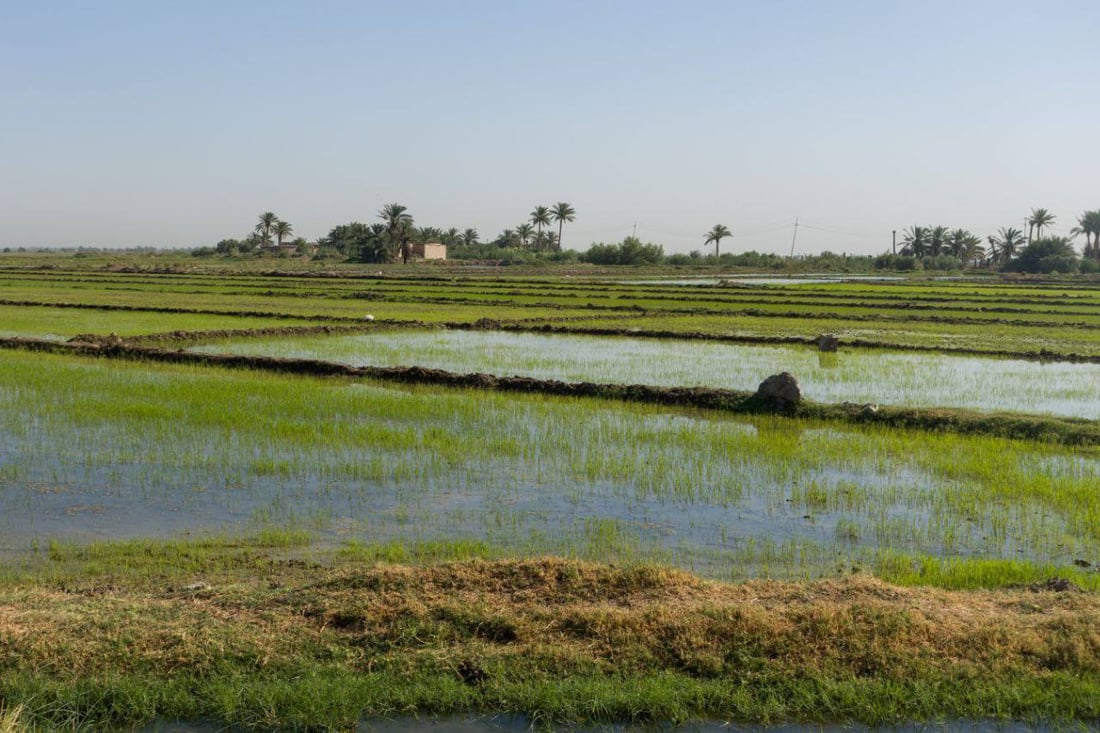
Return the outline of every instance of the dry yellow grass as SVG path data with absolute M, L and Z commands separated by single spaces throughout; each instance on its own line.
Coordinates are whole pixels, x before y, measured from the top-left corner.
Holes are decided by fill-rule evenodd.
M 614 567 L 550 558 L 532 560 L 459 562 L 432 566 L 276 567 L 265 578 L 228 578 L 197 590 L 110 585 L 0 590 L 0 666 L 18 665 L 67 678 L 104 670 L 165 676 L 181 668 L 199 672 L 228 659 L 256 670 L 310 659 L 362 671 L 456 670 L 464 660 L 510 675 L 674 671 L 700 677 L 821 674 L 899 679 L 918 673 L 1100 672 L 1100 598 L 1087 593 L 1019 590 L 962 592 L 894 587 L 867 576 L 820 582 L 723 584 L 668 569 Z
M 0 733 L 21 733 L 25 727 L 20 724 L 20 718 L 22 714 L 22 706 L 16 706 L 8 709 L 0 704 Z

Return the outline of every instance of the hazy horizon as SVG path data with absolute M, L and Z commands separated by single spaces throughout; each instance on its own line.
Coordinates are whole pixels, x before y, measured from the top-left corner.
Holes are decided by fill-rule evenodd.
M 476 228 L 484 241 L 524 221 L 535 206 L 569 202 L 578 214 L 564 229 L 564 247 L 583 250 L 593 241 L 615 242 L 632 233 L 673 253 L 702 249 L 706 231 L 719 222 L 732 230 L 721 251 L 790 252 L 794 218 L 800 219 L 796 253 L 841 252 L 872 254 L 889 250 L 891 230 L 941 224 L 986 236 L 1007 225 L 1022 228 L 1031 208 L 1043 207 L 1057 215 L 1051 233 L 1066 235 L 1082 211 L 1100 207 L 1093 169 L 1100 158 L 1096 85 L 1100 4 L 1092 1 L 882 3 L 744 2 L 412 2 L 400 5 L 334 1 L 317 5 L 245 0 L 178 5 L 119 2 L 8 6 L 0 33 L 0 92 L 5 100 L 0 151 L 0 247 L 194 247 L 248 234 L 262 211 L 273 211 L 309 240 L 351 220 L 369 222 L 390 201 L 405 204 L 420 226 Z

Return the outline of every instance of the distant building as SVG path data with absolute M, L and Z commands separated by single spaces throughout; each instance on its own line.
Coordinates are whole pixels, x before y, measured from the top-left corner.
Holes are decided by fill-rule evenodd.
M 410 253 L 412 257 L 420 258 L 426 260 L 446 260 L 447 248 L 445 244 L 439 243 L 412 243 Z

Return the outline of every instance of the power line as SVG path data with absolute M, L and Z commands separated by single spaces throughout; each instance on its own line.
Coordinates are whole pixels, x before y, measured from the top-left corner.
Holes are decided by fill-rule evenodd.
M 844 236 L 860 237 L 865 238 L 877 238 L 882 235 L 876 234 L 861 233 L 842 231 L 803 223 L 799 226 L 806 228 Z

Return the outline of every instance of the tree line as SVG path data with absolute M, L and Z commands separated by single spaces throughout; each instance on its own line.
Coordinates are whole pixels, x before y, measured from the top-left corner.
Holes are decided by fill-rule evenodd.
M 530 252 L 560 252 L 564 224 L 575 220 L 576 210 L 567 202 L 559 202 L 552 207 L 536 206 L 526 221 L 514 228 L 506 229 L 491 242 L 482 243 L 476 228 L 459 229 L 455 227 L 444 229 L 431 226 L 416 226 L 413 216 L 406 206 L 398 203 L 387 204 L 377 214 L 378 221 L 370 223 L 352 222 L 335 226 L 312 247 L 302 239 L 291 243 L 297 250 L 303 244 L 320 256 L 337 256 L 367 263 L 408 262 L 415 244 L 437 243 L 447 245 L 449 257 L 488 257 L 500 249 L 514 249 Z M 244 254 L 269 251 L 284 251 L 284 239 L 293 229 L 271 212 L 262 213 L 252 233 L 242 239 L 226 239 L 218 243 L 212 251 L 222 254 Z M 549 228 L 556 223 L 558 228 L 556 234 Z
M 698 253 L 666 256 L 660 244 L 645 243 L 631 235 L 616 243 L 594 242 L 585 253 L 561 249 L 565 223 L 575 222 L 576 210 L 564 201 L 551 206 L 537 205 L 520 225 L 505 229 L 490 241 L 482 242 L 476 229 L 418 227 L 406 206 L 397 203 L 387 204 L 377 214 L 378 221 L 367 224 L 356 222 L 338 225 L 314 244 L 300 238 L 289 240 L 294 228 L 272 212 L 263 212 L 247 238 L 222 240 L 212 251 L 222 254 L 244 254 L 267 251 L 337 257 L 370 263 L 409 261 L 414 244 L 436 243 L 447 245 L 449 258 L 525 262 L 543 259 L 551 261 L 580 261 L 603 265 L 656 264 L 730 264 L 729 256 L 720 253 L 720 242 L 734 235 L 725 224 L 716 224 L 703 237 L 704 248 L 714 244 L 713 257 Z M 1100 272 L 1100 209 L 1083 212 L 1067 237 L 1048 234 L 1057 218 L 1045 208 L 1037 208 L 1027 217 L 1027 231 L 1005 226 L 983 240 L 968 229 L 914 225 L 903 232 L 901 247 L 872 259 L 876 268 L 949 270 L 970 267 L 1029 272 Z M 1083 235 L 1086 243 L 1079 258 L 1071 239 Z M 838 256 L 827 252 L 818 256 L 825 265 Z M 753 251 L 743 260 L 761 257 Z

